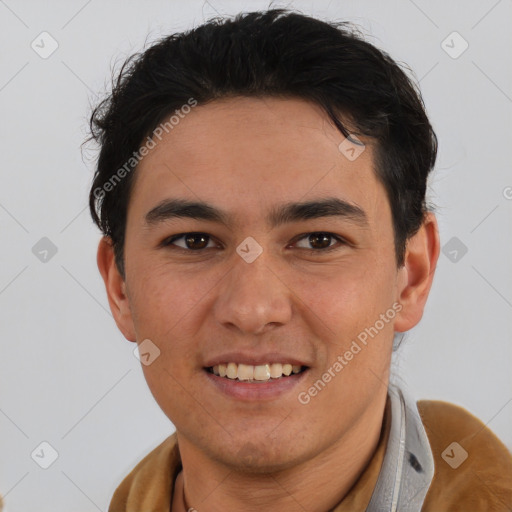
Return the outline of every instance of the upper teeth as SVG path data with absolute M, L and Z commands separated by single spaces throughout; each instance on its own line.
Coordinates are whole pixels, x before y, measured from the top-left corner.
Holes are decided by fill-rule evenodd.
M 267 381 L 271 378 L 279 378 L 283 375 L 288 376 L 292 373 L 296 374 L 300 372 L 302 366 L 298 365 L 276 363 L 259 365 L 255 366 L 230 362 L 231 363 L 215 365 L 212 369 L 214 374 L 222 377 L 226 377 L 230 379 L 248 380 Z

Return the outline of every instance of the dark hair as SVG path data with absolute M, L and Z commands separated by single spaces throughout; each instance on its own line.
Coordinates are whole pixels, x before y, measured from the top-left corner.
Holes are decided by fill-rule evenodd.
M 385 187 L 392 212 L 397 264 L 403 265 L 406 242 L 421 226 L 427 209 L 425 198 L 427 178 L 434 165 L 437 151 L 437 139 L 427 116 L 420 93 L 401 68 L 385 53 L 364 40 L 348 22 L 328 23 L 297 13 L 281 9 L 241 14 L 232 19 L 214 19 L 190 31 L 171 35 L 126 61 L 114 81 L 111 94 L 94 109 L 90 120 L 91 138 L 101 145 L 97 166 L 89 197 L 90 210 L 95 224 L 112 240 L 118 268 L 124 277 L 124 245 L 127 210 L 134 173 L 138 160 L 134 157 L 144 141 L 154 137 L 154 130 L 172 113 L 193 101 L 200 105 L 221 98 L 237 96 L 266 96 L 304 99 L 319 105 L 345 137 L 355 134 L 371 137 L 376 143 L 375 163 L 377 175 Z

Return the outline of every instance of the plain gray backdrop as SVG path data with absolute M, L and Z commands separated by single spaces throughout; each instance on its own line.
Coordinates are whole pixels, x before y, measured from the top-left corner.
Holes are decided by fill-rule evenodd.
M 95 260 L 99 232 L 93 225 L 87 209 L 87 195 L 94 165 L 92 152 L 81 153 L 91 107 L 110 81 L 111 67 L 159 36 L 194 27 L 210 17 L 268 8 L 266 1 L 117 1 L 83 0 L 47 2 L 0 0 L 0 107 L 1 111 L 0 266 L 0 493 L 5 496 L 6 512 L 106 511 L 114 488 L 141 458 L 175 430 L 158 407 L 146 385 L 139 362 L 133 355 L 134 345 L 125 341 L 113 322 Z M 429 114 L 440 141 L 438 162 L 429 187 L 429 200 L 436 205 L 443 247 L 432 292 L 422 323 L 407 336 L 392 366 L 399 382 L 416 398 L 441 399 L 463 405 L 485 423 L 512 448 L 512 236 L 512 174 L 510 170 L 512 138 L 511 0 L 445 1 L 403 0 L 387 1 L 330 1 L 273 2 L 328 20 L 350 20 L 361 26 L 372 42 L 412 68 L 420 84 Z

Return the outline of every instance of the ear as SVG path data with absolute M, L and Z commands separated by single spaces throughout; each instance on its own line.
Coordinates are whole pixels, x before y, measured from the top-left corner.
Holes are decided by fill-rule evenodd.
M 129 301 L 126 292 L 126 284 L 117 267 L 115 260 L 112 240 L 108 237 L 104 236 L 100 241 L 97 253 L 97 262 L 98 268 L 105 284 L 110 308 L 117 325 L 119 329 L 128 341 L 136 341 L 135 331 Z
M 428 295 L 431 288 L 440 250 L 440 242 L 437 221 L 433 213 L 428 212 L 418 232 L 407 241 L 404 265 L 399 271 L 398 302 L 403 306 L 395 320 L 395 331 L 404 332 L 414 327 L 421 320 Z

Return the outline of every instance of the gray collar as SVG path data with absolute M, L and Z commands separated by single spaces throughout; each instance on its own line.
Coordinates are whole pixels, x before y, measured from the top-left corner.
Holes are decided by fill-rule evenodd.
M 366 512 L 416 512 L 420 511 L 434 474 L 434 462 L 429 442 L 421 419 L 415 401 L 405 395 L 401 389 L 390 384 L 388 390 L 391 406 L 391 426 L 386 451 L 379 476 Z

